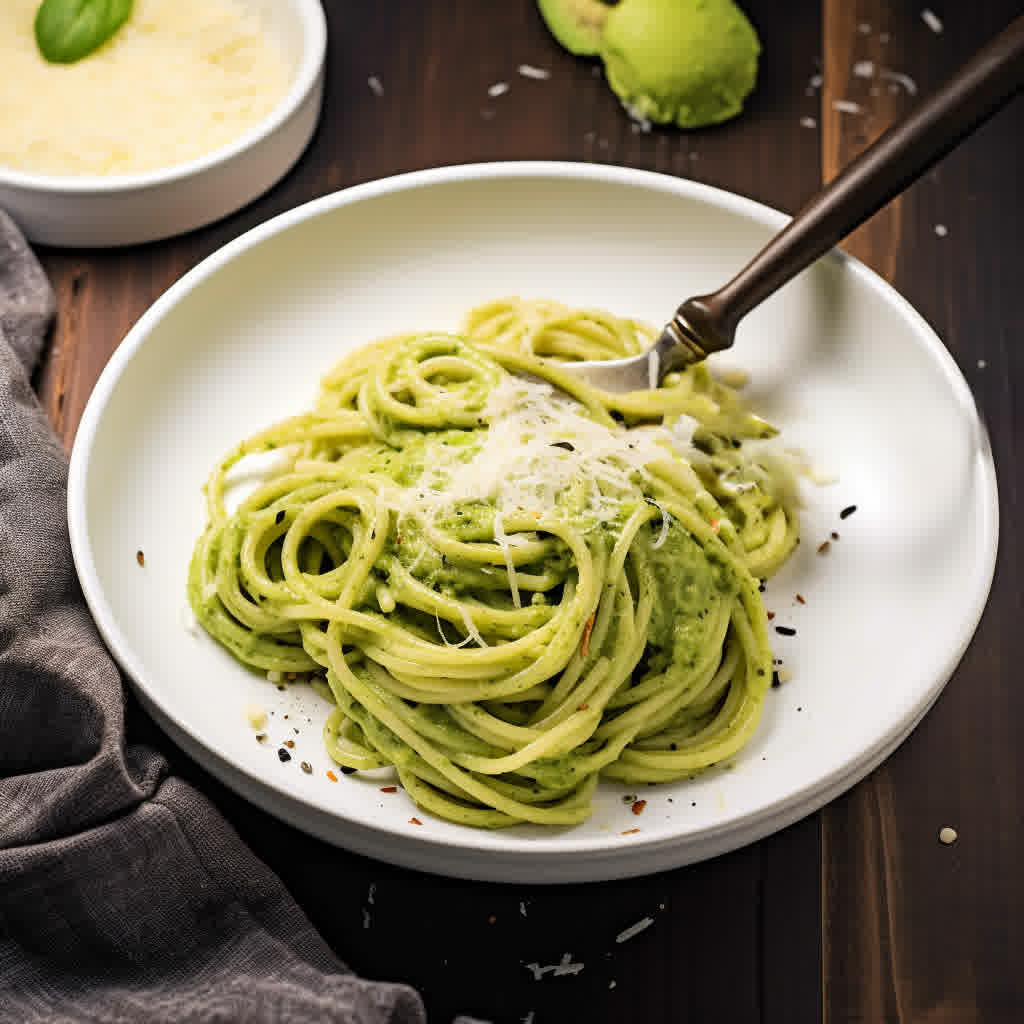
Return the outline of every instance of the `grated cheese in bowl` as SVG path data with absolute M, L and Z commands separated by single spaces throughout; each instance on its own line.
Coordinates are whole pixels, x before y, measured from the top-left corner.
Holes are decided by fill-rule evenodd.
M 37 50 L 32 27 L 39 0 L 4 0 L 0 7 L 0 62 L 5 83 L 0 95 L 0 165 L 27 173 L 75 176 L 132 174 L 174 166 L 199 157 L 235 140 L 268 116 L 289 89 L 291 70 L 280 49 L 253 10 L 240 0 L 136 0 L 132 16 L 113 37 L 95 53 L 72 65 L 49 64 Z

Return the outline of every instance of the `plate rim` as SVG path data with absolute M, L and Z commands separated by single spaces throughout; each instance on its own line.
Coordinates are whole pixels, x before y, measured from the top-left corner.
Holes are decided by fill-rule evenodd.
M 713 856 L 760 839 L 824 805 L 865 776 L 903 741 L 933 704 L 956 669 L 977 628 L 988 601 L 997 561 L 999 525 L 997 480 L 988 435 L 965 377 L 934 329 L 913 305 L 875 272 L 838 248 L 822 258 L 838 261 L 908 322 L 919 344 L 938 365 L 977 434 L 972 460 L 979 514 L 979 557 L 969 614 L 962 618 L 952 653 L 928 674 L 929 684 L 905 702 L 886 728 L 844 765 L 724 824 L 709 823 L 679 836 L 637 836 L 629 845 L 611 846 L 618 836 L 577 838 L 567 835 L 495 839 L 495 833 L 467 828 L 456 844 L 448 836 L 412 835 L 387 824 L 358 820 L 339 809 L 331 813 L 277 779 L 259 776 L 207 746 L 177 714 L 162 703 L 120 631 L 101 585 L 88 536 L 87 491 L 89 466 L 98 427 L 119 380 L 165 314 L 204 281 L 241 254 L 294 227 L 342 207 L 399 192 L 479 180 L 569 179 L 632 186 L 703 202 L 779 231 L 791 217 L 756 200 L 710 185 L 651 171 L 610 165 L 557 161 L 503 161 L 483 164 L 461 164 L 403 173 L 343 188 L 307 202 L 260 223 L 215 250 L 168 287 L 129 330 L 102 371 L 86 403 L 71 452 L 68 479 L 67 510 L 73 560 L 89 610 L 110 653 L 147 704 L 185 737 L 192 757 L 197 747 L 209 756 L 196 758 L 226 785 L 266 810 L 266 791 L 277 808 L 282 800 L 293 805 L 296 814 L 286 816 L 290 823 L 311 832 L 300 821 L 300 809 L 330 816 L 339 826 L 335 837 L 314 833 L 342 847 L 345 829 L 369 830 L 385 842 L 397 841 L 424 852 L 424 858 L 390 856 L 378 850 L 372 856 L 439 873 L 453 873 L 429 862 L 430 854 L 456 850 L 462 856 L 482 859 L 484 871 L 462 876 L 501 881 L 510 878 L 497 862 L 507 857 L 534 866 L 567 853 L 600 860 L 614 853 L 639 865 L 632 876 L 671 866 L 667 851 L 714 844 L 716 835 L 736 840 L 704 856 Z M 573 876 L 589 880 L 625 876 L 580 871 Z M 487 857 L 495 858 L 495 874 L 487 872 Z M 692 859 L 681 855 L 675 863 L 689 863 Z

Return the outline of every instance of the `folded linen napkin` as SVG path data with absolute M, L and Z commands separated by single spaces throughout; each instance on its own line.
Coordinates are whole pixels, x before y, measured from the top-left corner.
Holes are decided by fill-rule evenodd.
M 333 954 L 274 874 L 257 859 L 208 801 L 190 786 L 168 775 L 166 761 L 151 748 L 125 745 L 121 679 L 88 614 L 73 569 L 65 513 L 66 465 L 64 455 L 31 389 L 30 378 L 54 312 L 54 299 L 45 275 L 13 222 L 0 210 L 0 1021 L 20 1022 L 334 1021 L 355 1024 L 425 1024 L 421 998 L 408 986 L 359 979 Z

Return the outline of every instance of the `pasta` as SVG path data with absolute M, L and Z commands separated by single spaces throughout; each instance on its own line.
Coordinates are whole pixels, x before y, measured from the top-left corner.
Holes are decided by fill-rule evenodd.
M 644 350 L 653 332 L 635 321 L 549 302 L 507 299 L 472 309 L 460 335 L 425 333 L 385 339 L 350 353 L 324 378 L 315 407 L 244 440 L 217 465 L 207 484 L 208 525 L 196 545 L 189 572 L 189 600 L 201 625 L 244 664 L 263 673 L 298 673 L 334 704 L 325 728 L 326 750 L 346 772 L 391 766 L 417 805 L 447 820 L 493 828 L 521 822 L 566 826 L 586 819 L 599 777 L 631 784 L 685 779 L 735 754 L 754 733 L 773 671 L 760 585 L 791 553 L 798 536 L 794 486 L 785 466 L 761 443 L 776 433 L 702 364 L 669 376 L 659 388 L 622 394 L 597 391 L 559 368 L 566 360 L 614 358 Z M 246 456 L 279 449 L 282 461 L 232 510 L 227 503 L 231 471 Z

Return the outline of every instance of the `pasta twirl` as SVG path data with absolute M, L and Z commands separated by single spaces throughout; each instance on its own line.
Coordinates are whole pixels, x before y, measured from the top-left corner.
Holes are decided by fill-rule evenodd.
M 760 442 L 776 433 L 702 364 L 670 376 L 660 388 L 620 395 L 597 391 L 559 370 L 562 360 L 621 357 L 651 344 L 647 326 L 605 313 L 513 298 L 471 310 L 461 335 L 425 333 L 382 340 L 348 355 L 325 378 L 314 410 L 274 425 L 238 445 L 215 469 L 207 485 L 208 524 L 194 551 L 189 578 L 189 599 L 203 627 L 246 665 L 261 671 L 301 673 L 335 704 L 325 730 L 326 749 L 341 766 L 358 771 L 390 765 L 419 806 L 451 821 L 488 828 L 524 822 L 566 826 L 586 819 L 599 777 L 637 784 L 686 778 L 736 753 L 755 731 L 773 665 L 759 583 L 782 563 L 798 541 L 792 482 Z M 276 448 L 286 457 L 234 510 L 227 503 L 229 473 L 240 460 Z

